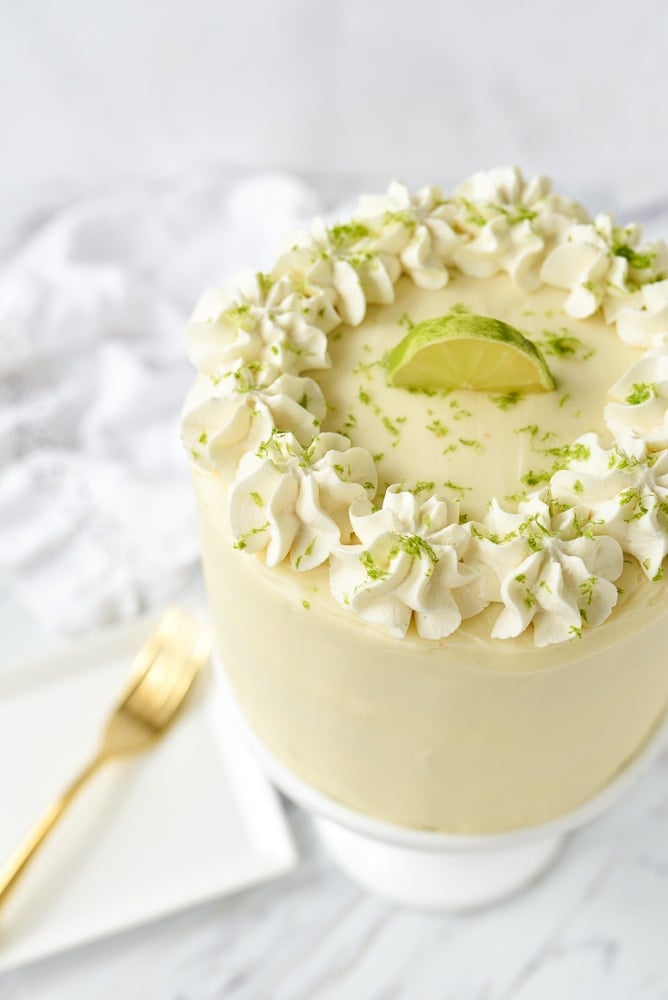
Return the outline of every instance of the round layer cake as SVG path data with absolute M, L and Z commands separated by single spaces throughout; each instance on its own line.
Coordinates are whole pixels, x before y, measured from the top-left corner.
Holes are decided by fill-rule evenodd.
M 435 187 L 412 193 L 397 183 L 384 196 L 363 198 L 354 220 L 294 235 L 268 271 L 242 275 L 227 289 L 207 291 L 195 312 L 189 333 L 190 354 L 199 374 L 186 406 L 182 433 L 193 463 L 204 569 L 222 659 L 246 719 L 271 752 L 313 787 L 359 812 L 407 827 L 465 833 L 499 832 L 545 821 L 577 807 L 607 784 L 642 747 L 662 718 L 668 699 L 668 588 L 662 574 L 668 543 L 668 279 L 668 252 L 662 243 L 645 244 L 638 226 L 619 227 L 608 214 L 591 220 L 581 205 L 553 193 L 544 177 L 525 182 L 518 170 L 504 169 L 473 176 L 450 197 Z M 507 324 L 539 352 L 551 376 L 543 392 L 510 383 L 483 391 L 483 379 L 452 387 L 393 385 L 387 358 L 402 340 L 414 338 L 424 322 L 458 315 L 460 327 L 484 317 Z

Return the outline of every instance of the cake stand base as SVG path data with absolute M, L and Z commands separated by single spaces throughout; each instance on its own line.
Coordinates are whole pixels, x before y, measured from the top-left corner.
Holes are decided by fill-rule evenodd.
M 516 892 L 543 874 L 558 854 L 565 840 L 565 835 L 554 835 L 517 846 L 472 853 L 443 851 L 428 851 L 382 842 L 351 830 L 327 819 L 316 817 L 315 825 L 329 852 L 344 871 L 355 881 L 371 891 L 395 902 L 421 908 L 463 911 L 493 904 Z

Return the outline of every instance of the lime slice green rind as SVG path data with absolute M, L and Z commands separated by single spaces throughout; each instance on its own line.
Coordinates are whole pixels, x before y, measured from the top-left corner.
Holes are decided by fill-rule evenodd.
M 516 390 L 524 392 L 545 392 L 555 388 L 555 382 L 539 349 L 517 329 L 494 318 L 458 312 L 418 323 L 389 353 L 387 359 L 388 384 L 399 387 L 430 390 L 464 388 L 485 392 L 506 392 Z

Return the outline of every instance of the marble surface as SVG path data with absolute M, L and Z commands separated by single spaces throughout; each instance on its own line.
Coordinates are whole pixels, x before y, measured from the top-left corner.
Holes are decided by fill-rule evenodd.
M 369 895 L 338 871 L 317 841 L 310 819 L 294 806 L 286 805 L 302 861 L 294 872 L 274 882 L 1 976 L 1 1000 L 118 1000 L 341 1000 L 666 1000 L 668 996 L 668 955 L 664 946 L 668 906 L 668 753 L 664 753 L 617 809 L 587 829 L 573 836 L 551 871 L 535 885 L 497 907 L 461 916 L 408 910 Z M 0 590 L 0 633 L 3 638 L 3 658 L 50 647 L 52 643 L 5 588 Z
M 657 0 L 638 0 L 630 14 L 619 0 L 526 5 L 520 0 L 457 6 L 423 0 L 409 21 L 399 0 L 314 5 L 306 0 L 250 0 L 242 5 L 208 0 L 103 0 L 93 5 L 81 0 L 28 0 L 0 6 L 0 127 L 6 140 L 0 165 L 0 261 L 11 261 L 29 235 L 54 209 L 80 194 L 177 174 L 199 163 L 219 163 L 233 174 L 270 168 L 317 176 L 319 187 L 346 191 L 383 184 L 392 176 L 450 184 L 471 170 L 512 161 L 554 175 L 560 187 L 587 201 L 593 210 L 612 207 L 649 224 L 649 232 L 666 232 L 668 134 L 662 124 L 668 93 L 665 44 L 668 9 Z M 287 806 L 302 860 L 296 871 L 281 880 L 0 977 L 0 1000 L 353 1000 L 668 1000 L 668 754 L 663 754 L 619 808 L 571 839 L 555 867 L 539 883 L 497 908 L 461 916 L 408 911 L 368 895 L 338 871 L 317 842 L 309 819 L 295 807 Z M 0 581 L 0 665 L 17 655 L 51 647 L 55 640 L 41 631 Z M 253 38 L 252 50 L 238 41 Z

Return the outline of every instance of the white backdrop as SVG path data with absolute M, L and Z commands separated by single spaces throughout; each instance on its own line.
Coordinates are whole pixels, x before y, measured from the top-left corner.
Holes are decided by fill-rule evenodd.
M 601 207 L 617 204 L 644 206 L 668 191 L 667 69 L 668 6 L 660 0 L 536 0 L 446 2 L 442 0 L 239 0 L 235 3 L 197 0 L 0 0 L 0 209 L 128 179 L 177 173 L 194 163 L 212 162 L 243 169 L 279 168 L 308 174 L 365 176 L 378 184 L 395 175 L 414 183 L 430 180 L 448 184 L 474 169 L 517 161 L 529 172 L 552 172 L 560 186 Z

